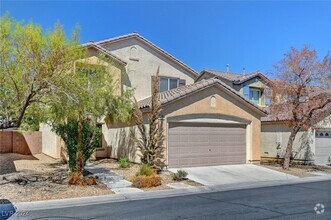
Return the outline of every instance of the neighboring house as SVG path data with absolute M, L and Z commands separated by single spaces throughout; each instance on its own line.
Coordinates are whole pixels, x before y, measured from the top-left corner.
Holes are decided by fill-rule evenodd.
M 324 164 L 331 164 L 331 117 L 329 116 L 312 127 L 300 130 L 297 135 L 293 144 L 293 153 L 292 155 L 293 159 L 307 163 Z M 269 114 L 267 117 L 262 118 L 262 131 L 261 140 L 262 146 L 261 157 L 267 158 L 282 158 L 285 153 L 286 148 L 290 134 L 290 128 L 286 126 L 286 112 L 284 112 L 279 116 Z
M 299 131 L 293 144 L 293 155 L 294 159 L 301 160 L 308 162 L 313 162 L 317 164 L 322 164 L 331 163 L 330 159 L 331 151 L 331 117 L 329 117 L 319 123 L 314 127 L 304 130 Z M 211 78 L 218 78 L 247 98 L 261 107 L 268 111 L 268 105 L 270 105 L 271 93 L 269 86 L 272 87 L 272 81 L 259 72 L 255 72 L 247 74 L 242 74 L 211 70 L 203 70 L 197 80 L 198 81 Z M 290 128 L 286 126 L 286 111 L 276 116 L 274 115 L 269 115 L 261 119 L 262 124 L 261 131 L 261 155 L 262 159 L 275 158 L 282 158 L 285 153 L 285 151 L 290 133 Z
M 271 83 L 269 79 L 262 74 L 262 73 L 258 71 L 246 74 L 233 73 L 224 71 L 208 70 L 203 70 L 200 74 L 196 81 L 200 81 L 205 79 L 214 78 L 219 79 L 248 99 L 255 104 L 261 107 L 265 107 L 270 105 L 271 98 L 271 94 L 270 90 L 268 86 Z

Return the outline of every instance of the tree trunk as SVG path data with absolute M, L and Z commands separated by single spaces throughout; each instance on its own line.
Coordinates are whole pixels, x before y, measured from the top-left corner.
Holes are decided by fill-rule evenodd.
M 287 146 L 286 151 L 284 157 L 283 169 L 289 169 L 289 166 L 292 153 L 292 149 L 293 143 L 297 134 L 300 129 L 301 128 L 296 128 L 291 130 L 291 133 L 289 137 Z
M 25 114 L 25 112 L 30 103 L 30 99 L 31 100 L 33 96 L 34 95 L 30 94 L 29 95 L 25 101 L 24 105 L 22 107 L 19 112 L 19 116 L 16 123 L 15 122 L 15 127 L 19 128 L 21 125 L 23 118 Z
M 83 174 L 84 163 L 83 146 L 83 114 L 80 110 L 79 112 L 79 116 L 77 132 L 77 144 L 76 161 L 76 171 L 81 174 Z

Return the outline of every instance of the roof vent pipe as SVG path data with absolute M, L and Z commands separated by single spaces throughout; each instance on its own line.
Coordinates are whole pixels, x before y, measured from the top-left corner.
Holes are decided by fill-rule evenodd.
M 226 66 L 226 70 L 228 73 L 230 69 L 230 65 L 228 63 Z
M 247 73 L 246 72 L 245 66 L 242 71 L 243 71 L 243 74 Z

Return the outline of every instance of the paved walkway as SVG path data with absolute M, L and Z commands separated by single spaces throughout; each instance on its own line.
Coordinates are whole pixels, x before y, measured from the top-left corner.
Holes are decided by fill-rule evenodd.
M 91 165 L 85 167 L 86 170 L 92 173 L 103 183 L 114 192 L 117 194 L 125 193 L 142 192 L 144 192 L 143 191 L 137 188 L 133 188 L 131 187 L 132 183 L 131 182 L 126 180 L 121 176 L 114 172 L 108 169 L 102 167 Z

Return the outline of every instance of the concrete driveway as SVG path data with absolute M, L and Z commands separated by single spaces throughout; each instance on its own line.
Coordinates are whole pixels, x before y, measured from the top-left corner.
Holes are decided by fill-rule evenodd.
M 215 185 L 232 184 L 250 182 L 268 181 L 294 179 L 299 177 L 290 175 L 259 166 L 250 164 L 241 164 L 239 165 L 233 165 L 211 166 L 203 167 L 183 168 L 179 168 L 188 172 L 188 178 L 192 180 L 207 186 Z M 179 169 L 168 169 L 172 172 L 175 172 Z

